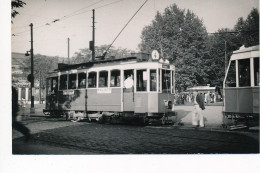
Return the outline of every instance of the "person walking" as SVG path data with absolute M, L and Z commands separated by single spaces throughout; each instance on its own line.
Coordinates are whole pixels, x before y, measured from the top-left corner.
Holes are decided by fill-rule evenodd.
M 206 109 L 205 108 L 204 104 L 204 100 L 203 96 L 196 91 L 194 93 L 193 91 L 194 97 L 194 110 L 192 116 L 192 125 L 196 126 L 197 127 L 205 127 L 203 113 L 202 115 L 202 110 Z
M 25 142 L 29 140 L 30 138 L 30 130 L 25 126 L 21 123 L 16 120 L 18 111 L 19 110 L 18 99 L 18 95 L 17 91 L 13 86 L 12 89 L 12 127 L 23 134 L 25 137 Z

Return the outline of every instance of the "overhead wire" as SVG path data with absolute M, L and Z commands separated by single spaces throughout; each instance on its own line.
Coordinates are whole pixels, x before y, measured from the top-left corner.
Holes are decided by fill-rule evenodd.
M 63 17 L 54 19 L 53 21 L 45 23 L 46 24 L 33 28 L 35 29 L 40 28 L 45 26 L 49 26 L 52 24 L 50 23 L 55 23 L 68 18 L 76 16 L 82 14 L 92 11 L 90 10 L 83 12 L 72 15 L 71 14 L 75 13 L 84 9 L 88 8 L 101 2 L 105 0 L 100 0 L 100 1 L 93 3 L 85 7 L 80 9 L 68 14 L 69 15 L 64 15 Z M 122 0 L 118 0 L 120 1 L 116 1 L 100 6 L 93 9 L 97 9 L 105 7 L 116 3 L 117 3 L 121 1 L 124 1 Z M 12 36 L 20 36 L 17 34 L 20 34 L 30 31 L 30 29 L 16 33 L 12 34 Z

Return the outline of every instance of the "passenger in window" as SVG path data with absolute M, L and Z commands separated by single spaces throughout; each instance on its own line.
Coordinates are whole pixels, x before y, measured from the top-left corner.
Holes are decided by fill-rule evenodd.
M 133 75 L 131 74 L 130 76 L 129 74 L 127 78 L 124 82 L 124 87 L 128 89 L 133 87 L 134 83 L 133 79 Z

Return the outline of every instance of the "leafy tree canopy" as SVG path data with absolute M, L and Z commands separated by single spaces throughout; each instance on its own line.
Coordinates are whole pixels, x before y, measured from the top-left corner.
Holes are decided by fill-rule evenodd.
M 26 3 L 20 0 L 12 0 L 11 3 L 11 10 L 12 8 L 11 17 L 14 18 L 15 18 L 16 15 L 20 13 L 15 9 L 23 7 L 25 4 L 26 6 Z

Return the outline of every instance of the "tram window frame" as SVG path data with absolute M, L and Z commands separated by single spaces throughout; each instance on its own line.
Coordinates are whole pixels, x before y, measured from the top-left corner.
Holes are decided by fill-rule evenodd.
M 137 69 L 136 72 L 136 92 L 147 92 L 148 82 L 148 70 L 146 69 Z M 146 72 L 146 80 L 144 79 L 145 77 L 144 72 Z
M 162 69 L 162 92 L 165 93 L 171 93 L 171 70 L 166 69 Z M 170 75 L 166 77 L 170 77 L 169 78 L 167 81 L 166 82 L 166 79 L 164 83 L 165 76 L 164 75 L 168 73 Z M 169 85 L 168 87 L 166 86 Z M 165 73 L 166 71 L 167 73 Z
M 251 72 L 250 65 L 250 58 L 246 58 L 248 59 L 242 59 L 238 60 L 238 71 L 239 83 L 239 87 L 246 87 L 251 86 L 251 79 L 250 70 Z
M 87 77 L 86 72 L 80 72 L 82 73 L 78 73 L 78 87 L 79 89 L 86 88 L 86 81 Z
M 93 71 L 91 72 L 89 72 L 88 75 L 88 81 L 87 79 L 88 88 L 96 88 L 97 84 L 97 72 Z M 93 77 L 92 75 L 93 73 Z M 91 82 L 91 86 L 90 84 Z
M 77 74 L 76 73 L 72 73 L 68 75 L 68 79 L 69 77 L 68 82 L 68 89 L 76 89 L 77 85 Z
M 107 88 L 108 86 L 108 71 L 104 70 L 103 71 L 99 71 L 98 86 L 100 88 Z M 101 76 L 102 73 L 102 75 L 105 74 L 104 76 Z M 103 80 L 104 78 L 104 82 Z
M 113 69 L 115 70 L 111 70 L 110 73 L 110 87 L 114 87 L 112 88 L 116 87 L 120 87 L 121 85 L 121 71 L 118 69 Z M 119 73 L 119 75 L 112 75 L 115 73 Z
M 236 87 L 236 82 L 237 84 L 236 77 L 236 60 L 232 60 L 230 63 L 228 70 L 228 71 L 225 83 L 225 87 Z
M 60 75 L 60 81 L 59 90 L 67 90 L 68 86 L 68 75 L 67 74 L 64 74 Z
M 254 86 L 260 86 L 260 80 L 259 65 L 259 60 L 260 58 L 258 57 L 254 58 L 253 57 L 254 65 Z
M 171 88 L 172 87 L 171 89 L 171 93 L 175 93 L 175 71 L 173 70 L 170 72 L 172 73 L 171 78 L 171 83 L 172 81 L 171 86 L 172 84 Z
M 149 72 L 150 78 L 150 92 L 157 92 L 157 82 L 158 84 L 157 75 L 157 69 L 150 69 L 150 74 Z M 153 77 L 152 75 L 153 72 Z

